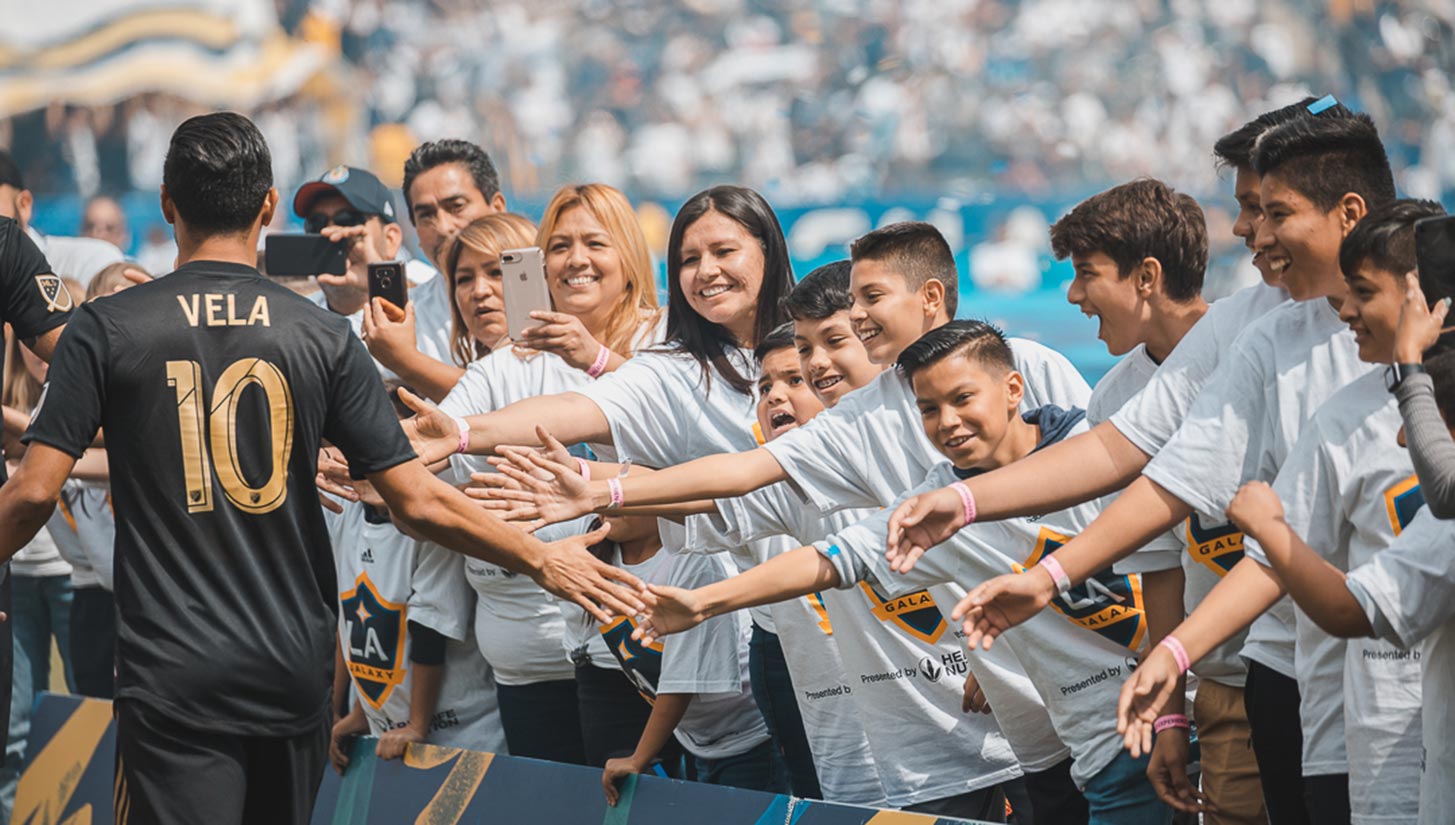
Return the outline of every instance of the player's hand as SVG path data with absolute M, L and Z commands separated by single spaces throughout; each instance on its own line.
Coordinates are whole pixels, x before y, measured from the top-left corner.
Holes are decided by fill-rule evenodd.
M 977 713 L 988 714 L 993 713 L 990 705 L 973 672 L 967 672 L 962 694 L 962 713 Z
M 381 297 L 373 297 L 363 309 L 361 338 L 372 356 L 386 366 L 397 365 L 412 352 L 417 352 L 415 308 L 414 301 L 407 301 L 403 311 Z
M 529 312 L 529 317 L 542 323 L 525 329 L 516 345 L 535 350 L 555 353 L 573 367 L 584 371 L 590 367 L 599 355 L 603 345 L 592 336 L 578 317 L 564 313 L 540 310 Z
M 705 611 L 702 597 L 699 591 L 653 584 L 647 588 L 653 602 L 639 617 L 638 625 L 631 637 L 647 645 L 654 644 L 665 636 L 686 631 L 700 624 L 709 617 Z
M 384 732 L 379 738 L 375 753 L 380 759 L 389 760 L 401 758 L 404 754 L 409 744 L 425 742 L 425 733 L 416 729 L 412 726 L 408 725 Z
M 1153 725 L 1161 709 L 1179 688 L 1181 675 L 1174 657 L 1166 648 L 1159 645 L 1142 662 L 1123 685 L 1118 701 L 1117 716 L 1117 731 L 1124 736 L 1124 747 L 1129 750 L 1133 758 L 1140 758 L 1141 754 L 1151 751 L 1153 743 Z
M 946 487 L 911 497 L 900 504 L 892 514 L 889 523 L 886 557 L 895 573 L 906 573 L 912 570 L 919 558 L 931 548 L 953 536 L 964 524 L 964 506 L 959 494 Z
M 315 276 L 316 282 L 323 286 L 346 287 L 367 291 L 368 287 L 367 265 L 384 261 L 368 238 L 368 226 L 362 225 L 345 227 L 331 225 L 322 229 L 320 234 L 335 243 L 343 243 L 348 247 L 346 272 L 341 275 L 322 273 Z
M 609 523 L 603 523 L 598 529 L 582 535 L 574 536 L 545 545 L 547 552 L 532 577 L 544 589 L 563 599 L 576 603 L 599 622 L 608 624 L 614 615 L 637 616 L 645 609 L 645 588 L 641 581 L 629 573 L 602 561 L 590 553 L 587 548 L 604 540 L 609 530 Z
M 1247 535 L 1257 538 L 1270 526 L 1284 519 L 1284 511 L 1279 497 L 1270 485 L 1261 481 L 1251 481 L 1246 483 L 1239 489 L 1230 503 L 1225 513 L 1228 519 Z
M 1192 784 L 1187 775 L 1187 767 L 1190 747 L 1188 730 L 1184 728 L 1170 728 L 1156 735 L 1146 775 L 1161 799 L 1175 809 L 1190 813 L 1199 813 L 1211 808 L 1205 795 Z
M 349 763 L 348 745 L 352 739 L 367 733 L 369 728 L 367 720 L 362 712 L 356 709 L 337 721 L 331 731 L 329 749 L 329 758 L 337 773 L 343 775 Z
M 398 391 L 399 397 L 416 415 L 400 423 L 415 452 L 427 467 L 447 459 L 458 452 L 460 440 L 460 431 L 453 417 L 445 413 L 432 403 L 401 387 Z
M 618 783 L 630 775 L 645 773 L 646 766 L 638 763 L 633 757 L 610 758 L 605 765 L 602 777 L 602 783 L 608 804 L 613 807 L 619 802 L 620 794 Z
M 1439 301 L 1432 307 L 1428 305 L 1415 272 L 1406 273 L 1406 291 L 1397 326 L 1394 354 L 1394 360 L 1398 363 L 1421 363 L 1424 352 L 1434 345 L 1441 333 L 1445 331 L 1443 325 L 1450 308 L 1450 298 Z
M 951 615 L 952 620 L 963 622 L 967 648 L 973 651 L 978 644 L 987 651 L 999 635 L 1033 617 L 1048 605 L 1056 593 L 1055 585 L 1044 568 L 1036 565 L 1021 573 L 1001 575 L 981 584 L 968 593 L 955 607 Z

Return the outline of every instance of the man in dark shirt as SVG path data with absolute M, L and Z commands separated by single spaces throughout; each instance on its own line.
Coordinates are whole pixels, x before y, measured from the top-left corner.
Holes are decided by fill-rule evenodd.
M 17 526 L 0 537 L 0 559 L 7 558 L 44 522 L 74 461 L 104 426 L 116 520 L 118 822 L 307 823 L 325 759 L 335 624 L 332 555 L 314 484 L 318 447 L 324 439 L 342 449 L 355 473 L 368 478 L 398 518 L 427 539 L 523 573 L 602 617 L 640 604 L 618 575 L 584 550 L 600 533 L 546 545 L 489 516 L 418 462 L 402 432 L 369 355 L 344 320 L 260 276 L 252 266 L 258 235 L 277 207 L 267 147 L 254 125 L 238 114 L 193 117 L 175 131 L 166 158 L 160 205 L 176 231 L 180 268 L 167 277 L 86 305 L 77 312 L 56 351 L 41 402 L 25 438 L 31 446 L 13 481 L 0 491 L 0 523 Z
M 22 342 L 42 359 L 49 361 L 72 308 L 70 293 L 53 272 L 44 256 L 17 221 L 0 216 L 0 323 L 8 323 Z M 0 629 L 0 753 L 5 750 L 12 686 L 13 637 L 8 619 Z M 11 585 L 8 561 L 0 570 L 0 613 L 8 614 L 11 608 Z M 8 433 L 13 428 L 23 428 L 24 420 L 13 421 L 8 409 L 4 425 Z M 6 482 L 6 462 L 0 458 L 0 486 Z M 4 385 L 3 364 L 0 364 L 0 385 Z

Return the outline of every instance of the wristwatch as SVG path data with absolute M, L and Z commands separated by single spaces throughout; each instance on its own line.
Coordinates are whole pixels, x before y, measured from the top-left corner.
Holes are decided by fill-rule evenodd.
M 1426 372 L 1424 365 L 1420 363 L 1394 363 L 1385 368 L 1385 384 L 1388 391 L 1394 393 L 1407 377 L 1412 375 Z

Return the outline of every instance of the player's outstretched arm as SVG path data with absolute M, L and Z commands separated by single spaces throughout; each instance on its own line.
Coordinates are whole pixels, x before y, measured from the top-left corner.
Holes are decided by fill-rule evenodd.
M 1229 519 L 1259 544 L 1294 602 L 1324 631 L 1334 637 L 1347 638 L 1371 637 L 1374 632 L 1364 611 L 1346 584 L 1347 575 L 1306 544 L 1287 522 L 1277 493 L 1267 483 L 1254 481 L 1245 484 L 1234 497 L 1226 512 Z
M 1106 421 L 1088 431 L 1043 449 L 1013 463 L 963 482 L 973 498 L 974 520 L 993 521 L 1057 511 L 1118 490 L 1135 480 L 1150 458 Z M 907 499 L 897 507 L 890 519 L 887 557 L 896 572 L 907 572 L 924 552 L 942 542 L 966 524 L 966 502 L 956 490 L 943 488 Z
M 632 637 L 651 644 L 664 636 L 688 630 L 713 617 L 741 609 L 784 601 L 840 586 L 841 579 L 833 564 L 814 547 L 806 546 L 778 556 L 743 573 L 703 587 L 691 590 L 651 584 L 648 588 L 653 597 Z
M 597 404 L 579 393 L 565 393 L 525 399 L 493 412 L 457 420 L 423 399 L 401 390 L 400 397 L 417 415 L 401 423 L 416 452 L 426 464 L 433 464 L 458 452 L 484 455 L 493 453 L 499 445 L 537 445 L 536 427 L 542 427 L 566 443 L 588 442 L 610 444 L 612 437 L 608 420 Z M 462 435 L 460 422 L 464 422 L 467 428 Z
M 546 544 L 483 512 L 457 489 L 433 476 L 420 462 L 411 460 L 368 477 L 393 514 L 418 533 L 447 548 L 528 575 L 550 593 L 576 603 L 600 621 L 608 623 L 613 615 L 636 616 L 644 608 L 642 584 L 637 578 L 592 556 L 586 549 L 606 536 L 606 526 L 587 534 Z
M 41 442 L 32 442 L 13 476 L 4 485 L 0 485 L 0 525 L 6 525 L 0 532 L 0 563 L 7 561 L 29 542 L 44 525 L 53 511 L 60 492 L 76 461 L 71 455 Z

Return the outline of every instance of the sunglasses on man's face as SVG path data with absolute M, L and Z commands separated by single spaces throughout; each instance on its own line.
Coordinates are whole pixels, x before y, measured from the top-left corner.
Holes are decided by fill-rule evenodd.
M 332 226 L 349 227 L 362 225 L 375 215 L 351 209 L 342 209 L 330 214 L 319 212 L 308 216 L 305 220 L 305 231 L 314 234 L 320 233 L 325 227 Z

